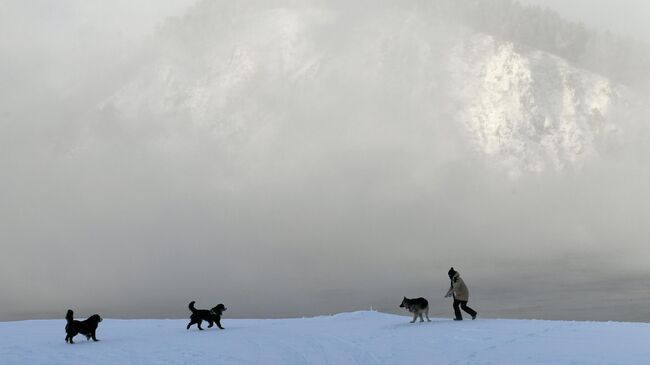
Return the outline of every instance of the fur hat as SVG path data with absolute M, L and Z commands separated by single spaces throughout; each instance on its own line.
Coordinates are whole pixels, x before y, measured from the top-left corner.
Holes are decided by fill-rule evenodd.
M 453 278 L 457 272 L 455 271 L 453 267 L 452 266 L 448 272 L 448 276 L 451 278 Z

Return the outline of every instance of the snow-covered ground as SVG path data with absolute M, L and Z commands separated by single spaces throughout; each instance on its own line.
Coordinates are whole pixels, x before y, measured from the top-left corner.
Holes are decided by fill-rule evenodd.
M 407 364 L 413 362 L 421 364 L 557 364 L 650 364 L 650 324 L 641 323 L 567 322 L 557 321 L 482 319 L 471 321 L 456 322 L 446 319 L 435 319 L 428 323 L 409 324 L 410 318 L 374 312 L 355 312 L 314 318 L 251 320 L 223 318 L 224 330 L 185 330 L 186 320 L 123 320 L 105 319 L 100 325 L 97 343 L 87 342 L 83 336 L 76 337 L 77 343 L 72 346 L 64 342 L 64 320 L 40 320 L 0 323 L 0 364 L 298 364 Z

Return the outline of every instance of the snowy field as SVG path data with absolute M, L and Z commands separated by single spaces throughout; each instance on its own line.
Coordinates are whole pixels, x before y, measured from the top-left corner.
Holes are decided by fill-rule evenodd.
M 120 320 L 106 319 L 100 324 L 97 343 L 87 342 L 83 336 L 76 336 L 77 344 L 71 345 L 64 343 L 65 320 L 41 320 L 0 323 L 0 364 L 299 364 L 406 364 L 416 362 L 420 364 L 551 364 L 555 365 L 568 364 L 650 364 L 650 324 L 640 323 L 567 322 L 555 321 L 478 319 L 456 322 L 446 319 L 436 319 L 429 323 L 410 324 L 408 317 L 372 312 L 355 312 L 305 319 L 271 319 L 265 320 L 223 319 L 224 331 L 214 328 L 203 331 L 185 329 L 186 320 Z

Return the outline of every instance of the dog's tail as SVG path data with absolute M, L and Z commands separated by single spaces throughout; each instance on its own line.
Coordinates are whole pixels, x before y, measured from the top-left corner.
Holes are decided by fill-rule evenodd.
M 67 313 L 65 318 L 66 318 L 67 323 L 69 323 L 73 321 L 73 311 L 70 309 L 68 309 Z
M 193 313 L 197 312 L 196 311 L 195 306 L 194 308 L 195 301 L 191 301 L 188 306 L 190 311 Z
M 67 322 L 65 327 L 65 331 L 67 332 L 69 327 L 73 320 L 73 311 L 70 309 L 68 309 L 66 316 L 66 318 L 65 316 Z

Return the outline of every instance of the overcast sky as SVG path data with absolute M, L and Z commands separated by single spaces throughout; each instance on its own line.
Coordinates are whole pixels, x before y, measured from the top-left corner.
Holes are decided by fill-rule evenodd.
M 201 308 L 225 302 L 229 315 L 253 317 L 296 316 L 371 308 L 395 312 L 403 295 L 430 297 L 437 315 L 449 315 L 449 302 L 441 298 L 448 284 L 446 272 L 452 264 L 467 278 L 479 310 L 491 315 L 547 318 L 650 319 L 650 313 L 629 305 L 647 300 L 649 214 L 644 203 L 648 198 L 647 132 L 622 110 L 620 124 L 633 139 L 579 168 L 513 176 L 479 158 L 453 120 L 462 104 L 449 92 L 454 82 L 446 71 L 447 59 L 467 31 L 391 5 L 370 6 L 376 2 L 327 2 L 326 10 L 309 8 L 310 1 L 294 3 L 296 11 L 268 8 L 268 1 L 206 2 L 201 10 L 180 21 L 191 0 L 102 1 L 74 0 L 13 1 L 4 2 L 0 18 L 0 200 L 0 320 L 63 316 L 68 307 L 81 315 L 99 312 L 108 317 L 180 317 L 191 299 Z M 597 27 L 650 39 L 649 27 L 642 18 L 649 6 L 641 1 L 547 1 L 543 2 L 569 17 Z M 576 296 L 594 304 L 604 299 L 619 300 L 619 311 L 592 304 L 591 315 L 581 312 Z M 599 77 L 591 77 L 584 85 L 609 85 Z M 565 138 L 581 138 L 580 132 L 569 128 Z M 606 129 L 600 120 L 592 121 L 596 130 Z M 545 68 L 566 69 L 562 62 Z
M 650 41 L 650 24 L 647 20 L 647 17 L 650 12 L 650 2 L 642 0 L 573 0 L 569 1 L 557 0 L 521 0 L 522 3 L 533 4 L 548 7 L 555 10 L 568 19 L 579 21 L 583 22 L 588 25 L 604 31 L 609 30 L 614 33 L 633 36 L 646 41 Z
M 116 0 L 109 3 L 95 0 L 80 1 L 76 0 L 51 1 L 46 0 L 25 1 L 8 1 L 9 6 L 17 6 L 35 10 L 30 15 L 41 21 L 56 21 L 69 25 L 90 27 L 126 33 L 138 37 L 153 32 L 166 16 L 180 16 L 184 10 L 193 4 L 196 0 L 142 0 L 138 1 Z M 568 19 L 579 21 L 602 30 L 610 30 L 617 33 L 635 36 L 646 40 L 650 40 L 650 26 L 647 20 L 647 15 L 650 11 L 650 4 L 643 0 L 574 0 L 570 1 L 556 0 L 520 0 L 521 3 L 547 6 L 557 11 Z M 14 13 L 20 16 L 26 14 Z

